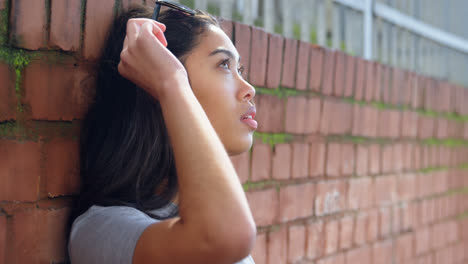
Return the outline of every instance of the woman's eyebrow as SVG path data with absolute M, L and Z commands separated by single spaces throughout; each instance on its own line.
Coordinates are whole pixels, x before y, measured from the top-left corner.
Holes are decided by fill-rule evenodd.
M 221 48 L 219 48 L 215 50 L 210 53 L 209 56 L 211 56 L 215 55 L 219 53 L 223 53 L 227 55 L 233 59 L 234 61 L 236 56 L 235 57 L 234 53 L 229 50 Z M 237 61 L 239 62 L 241 60 L 241 56 L 240 55 Z

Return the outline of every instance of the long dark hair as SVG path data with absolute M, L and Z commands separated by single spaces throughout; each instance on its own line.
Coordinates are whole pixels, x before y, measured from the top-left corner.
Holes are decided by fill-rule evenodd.
M 119 205 L 130 206 L 142 211 L 156 219 L 167 219 L 178 214 L 177 208 L 168 214 L 160 215 L 152 214 L 150 211 L 170 205 L 178 190 L 177 175 L 173 153 L 159 102 L 141 88 L 119 75 L 117 68 L 126 32 L 127 21 L 132 18 L 151 18 L 153 9 L 144 5 L 133 5 L 116 17 L 111 28 L 99 65 L 95 98 L 83 121 L 80 139 L 80 170 L 82 187 L 70 219 L 70 224 L 81 214 L 93 205 L 108 206 Z M 168 42 L 167 48 L 183 63 L 184 58 L 197 44 L 198 38 L 210 24 L 220 27 L 219 21 L 214 17 L 200 10 L 196 10 L 196 15 L 190 16 L 173 9 L 169 9 L 160 15 L 158 20 L 166 25 L 165 36 Z M 156 189 L 161 191 L 156 195 Z

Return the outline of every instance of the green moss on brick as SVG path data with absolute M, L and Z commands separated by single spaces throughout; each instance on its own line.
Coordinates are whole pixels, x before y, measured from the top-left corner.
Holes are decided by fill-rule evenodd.
M 290 142 L 292 141 L 293 137 L 292 135 L 284 133 L 268 133 L 254 132 L 254 138 L 261 140 L 263 144 L 269 144 L 272 148 L 277 144 L 285 143 Z

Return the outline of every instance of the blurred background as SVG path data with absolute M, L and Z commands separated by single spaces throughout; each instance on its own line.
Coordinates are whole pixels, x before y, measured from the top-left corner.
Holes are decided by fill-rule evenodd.
M 193 8 L 201 9 L 225 18 L 264 28 L 269 32 L 274 32 L 289 37 L 344 51 L 349 54 L 362 57 L 422 74 L 431 76 L 468 87 L 468 28 L 465 23 L 468 7 L 468 1 L 464 0 L 177 0 L 175 1 Z

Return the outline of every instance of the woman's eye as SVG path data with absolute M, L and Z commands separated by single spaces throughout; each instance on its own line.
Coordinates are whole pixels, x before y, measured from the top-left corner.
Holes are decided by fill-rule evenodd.
M 242 66 L 238 68 L 238 71 L 240 75 L 242 75 L 244 71 L 244 66 Z
M 219 65 L 221 66 L 225 65 L 228 67 L 224 67 L 222 68 L 229 69 L 229 60 L 226 60 L 224 61 Z

